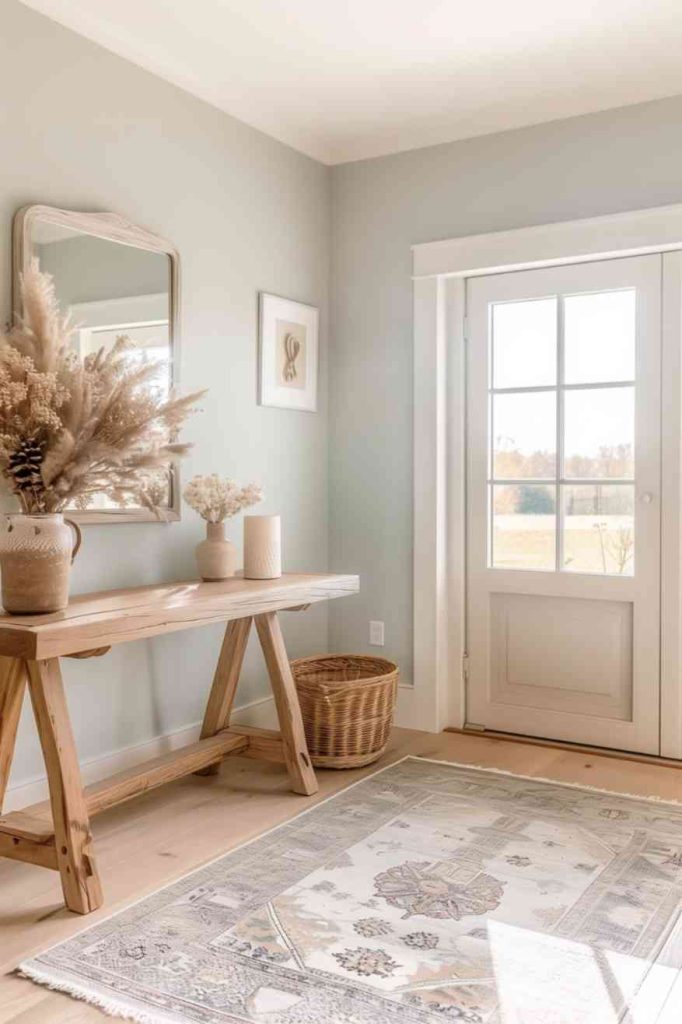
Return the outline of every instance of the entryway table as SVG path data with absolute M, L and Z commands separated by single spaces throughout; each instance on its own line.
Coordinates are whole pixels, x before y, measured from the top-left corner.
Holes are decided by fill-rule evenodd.
M 24 692 L 28 684 L 47 773 L 51 801 L 0 817 L 0 855 L 59 871 L 67 907 L 83 915 L 98 908 L 103 900 L 90 829 L 89 817 L 155 787 L 191 773 L 214 774 L 222 758 L 234 753 L 286 764 L 293 791 L 307 796 L 317 792 L 317 781 L 308 753 L 297 695 L 278 619 L 280 610 L 303 611 L 311 604 L 355 593 L 360 588 L 357 575 L 287 574 L 276 580 L 254 581 L 237 577 L 217 583 L 185 582 L 74 596 L 65 612 L 43 615 L 0 615 L 0 809 L 5 795 Z M 198 741 L 87 787 L 83 787 L 62 680 L 60 658 L 101 656 L 117 644 L 224 621 L 227 625 Z M 281 731 L 230 726 L 230 716 L 252 622 L 256 626 L 274 696 Z

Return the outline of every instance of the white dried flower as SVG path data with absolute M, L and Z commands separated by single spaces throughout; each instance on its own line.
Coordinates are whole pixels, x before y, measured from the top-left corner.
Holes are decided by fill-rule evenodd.
M 197 474 L 187 485 L 183 493 L 184 500 L 206 521 L 216 523 L 233 516 L 243 509 L 263 500 L 263 491 L 257 484 L 249 484 L 243 487 L 230 478 L 222 478 L 215 474 L 203 476 Z

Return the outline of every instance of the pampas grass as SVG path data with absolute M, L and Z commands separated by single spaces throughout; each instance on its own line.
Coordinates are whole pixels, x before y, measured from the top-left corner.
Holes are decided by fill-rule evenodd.
M 179 429 L 204 391 L 181 397 L 162 398 L 152 384 L 163 364 L 130 359 L 133 343 L 122 335 L 111 348 L 80 359 L 69 345 L 74 326 L 60 311 L 51 276 L 40 272 L 37 260 L 32 261 L 21 282 L 22 315 L 11 329 L 0 335 L 0 470 L 19 499 L 25 512 L 56 512 L 68 507 L 87 508 L 94 495 L 105 495 L 119 506 L 148 505 L 162 493 L 159 483 L 173 460 L 185 454 L 190 446 L 177 441 Z M 30 455 L 30 470 L 22 464 Z M 36 451 L 40 462 L 35 468 Z

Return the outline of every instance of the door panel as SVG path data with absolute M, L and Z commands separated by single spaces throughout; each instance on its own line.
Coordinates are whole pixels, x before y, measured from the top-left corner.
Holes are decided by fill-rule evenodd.
M 654 255 L 477 278 L 467 282 L 468 473 L 468 663 L 467 718 L 470 723 L 500 730 L 655 753 L 659 750 L 660 409 L 660 326 L 661 256 Z
M 596 710 L 609 717 L 630 720 L 632 711 L 632 603 L 528 595 L 491 593 L 491 653 L 492 665 L 491 696 L 498 704 L 536 708 L 542 706 L 552 710 L 592 715 Z

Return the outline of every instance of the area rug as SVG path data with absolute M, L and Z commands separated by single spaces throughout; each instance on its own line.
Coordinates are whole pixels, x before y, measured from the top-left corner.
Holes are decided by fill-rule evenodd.
M 682 1019 L 682 805 L 646 800 L 459 765 L 408 758 L 367 778 L 273 830 L 20 966 L 25 976 L 93 1003 L 111 1014 L 150 1024 L 226 1024 L 232 1022 L 287 1024 L 678 1024 Z

